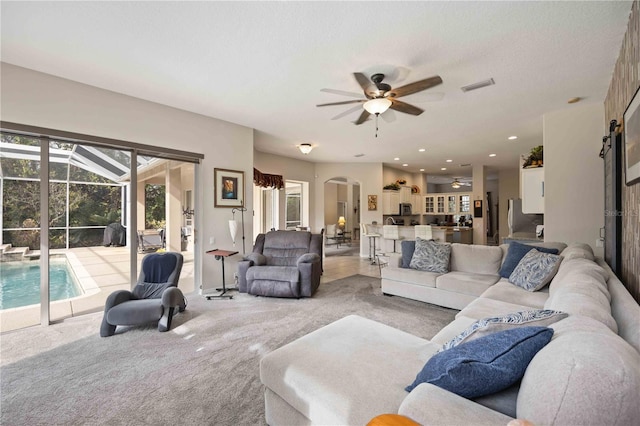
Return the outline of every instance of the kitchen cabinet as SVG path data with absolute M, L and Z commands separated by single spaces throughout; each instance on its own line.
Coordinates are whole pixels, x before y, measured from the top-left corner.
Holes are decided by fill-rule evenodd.
M 433 196 L 425 196 L 424 199 L 424 208 L 423 212 L 427 214 L 434 214 L 435 212 L 435 197 Z
M 458 214 L 458 209 L 457 196 L 454 194 L 447 194 L 446 197 L 446 203 L 445 208 L 446 214 L 452 215 L 454 214 Z
M 445 212 L 445 203 L 446 197 L 443 193 L 443 195 L 436 195 L 436 214 L 444 214 Z
M 412 212 L 414 214 L 421 214 L 423 213 L 422 206 L 422 199 L 423 197 L 419 194 L 412 194 L 411 196 Z
M 526 214 L 544 214 L 544 167 L 537 167 L 539 168 L 521 169 L 520 172 L 520 194 L 522 201 L 522 212 Z
M 399 193 L 400 199 L 399 203 L 410 203 L 412 202 L 411 197 L 411 187 L 407 186 L 401 186 L 400 189 L 400 195 Z
M 383 190 L 382 199 L 382 207 L 383 215 L 399 215 L 400 191 L 390 190 Z
M 463 194 L 458 194 L 458 213 L 462 215 L 467 215 L 471 213 L 470 201 L 471 199 L 471 194 L 465 193 Z

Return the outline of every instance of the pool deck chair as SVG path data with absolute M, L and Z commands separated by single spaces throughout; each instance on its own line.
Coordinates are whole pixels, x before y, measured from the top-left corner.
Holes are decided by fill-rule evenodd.
M 158 331 L 164 332 L 170 329 L 173 316 L 177 308 L 178 312 L 183 312 L 186 307 L 186 301 L 181 291 L 177 287 L 183 262 L 183 256 L 179 253 L 168 252 L 164 253 L 149 253 L 142 260 L 140 274 L 136 285 L 132 291 L 120 290 L 111 293 L 106 300 L 104 314 L 100 332 L 101 337 L 113 336 L 118 325 L 129 326 L 158 322 Z

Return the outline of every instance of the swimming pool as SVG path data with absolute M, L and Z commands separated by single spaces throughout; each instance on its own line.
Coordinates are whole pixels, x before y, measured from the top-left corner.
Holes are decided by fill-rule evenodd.
M 13 308 L 40 303 L 40 266 L 38 261 L 25 261 L 23 262 L 0 262 L 0 310 Z M 50 300 L 53 301 L 66 299 L 83 294 L 82 290 L 67 262 L 65 258 L 57 259 L 53 257 L 50 261 Z

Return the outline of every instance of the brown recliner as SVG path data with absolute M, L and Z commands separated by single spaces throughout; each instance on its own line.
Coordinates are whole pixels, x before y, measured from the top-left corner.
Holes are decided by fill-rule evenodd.
M 275 297 L 288 297 L 292 298 L 311 297 L 319 287 L 322 270 L 322 235 L 299 231 L 272 231 L 265 234 L 258 234 L 252 253 L 246 256 L 238 265 L 239 291 L 255 295 Z

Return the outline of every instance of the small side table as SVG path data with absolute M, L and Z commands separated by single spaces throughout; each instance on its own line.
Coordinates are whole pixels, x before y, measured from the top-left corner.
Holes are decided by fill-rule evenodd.
M 207 254 L 214 255 L 216 260 L 221 260 L 222 264 L 222 288 L 218 289 L 223 291 L 219 294 L 211 295 L 205 295 L 206 299 L 209 300 L 219 298 L 219 299 L 226 298 L 232 299 L 233 295 L 227 293 L 228 291 L 237 290 L 235 289 L 227 289 L 225 282 L 225 273 L 224 262 L 225 258 L 237 254 L 239 251 L 232 251 L 215 249 L 206 252 Z

